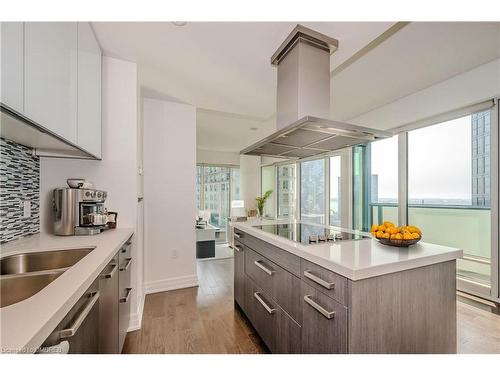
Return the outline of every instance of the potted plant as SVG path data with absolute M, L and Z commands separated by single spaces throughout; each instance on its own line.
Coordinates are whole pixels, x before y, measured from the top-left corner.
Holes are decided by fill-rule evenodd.
M 262 219 L 264 212 L 264 206 L 266 201 L 270 196 L 272 194 L 273 190 L 267 190 L 262 197 L 257 197 L 255 198 L 256 200 L 259 217 L 261 217 Z

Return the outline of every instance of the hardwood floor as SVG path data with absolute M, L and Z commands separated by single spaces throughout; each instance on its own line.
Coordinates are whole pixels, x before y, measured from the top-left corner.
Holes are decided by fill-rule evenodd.
M 266 353 L 267 350 L 253 329 L 240 312 L 234 309 L 233 294 L 233 258 L 198 262 L 199 287 L 147 295 L 145 303 L 142 329 L 127 334 L 123 353 L 256 353 Z M 458 353 L 500 353 L 500 316 L 459 301 L 457 305 L 458 323 Z
M 198 262 L 198 269 L 199 287 L 182 289 L 173 291 L 147 295 L 145 303 L 143 321 L 141 330 L 128 333 L 125 342 L 123 353 L 219 353 L 225 354 L 232 353 L 265 353 L 267 350 L 253 329 L 240 312 L 234 309 L 233 292 L 233 259 L 226 259 Z
M 482 354 L 500 354 L 500 316 L 459 301 L 457 304 L 458 338 L 457 342 L 459 353 Z

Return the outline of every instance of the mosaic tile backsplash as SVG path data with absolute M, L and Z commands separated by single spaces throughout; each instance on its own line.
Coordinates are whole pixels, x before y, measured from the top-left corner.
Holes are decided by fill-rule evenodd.
M 40 215 L 39 211 L 40 203 L 40 166 L 39 157 L 33 156 L 30 148 L 2 138 L 0 140 L 0 244 L 28 235 L 38 233 L 40 228 Z M 31 217 L 24 218 L 24 211 L 23 202 L 30 200 L 31 212 Z

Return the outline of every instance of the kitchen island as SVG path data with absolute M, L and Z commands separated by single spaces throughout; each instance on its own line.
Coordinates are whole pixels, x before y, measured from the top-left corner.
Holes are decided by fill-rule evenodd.
M 456 259 L 462 257 L 462 250 L 421 242 L 408 248 L 388 247 L 371 238 L 365 238 L 363 233 L 334 228 L 327 233 L 343 232 L 344 239 L 310 245 L 300 232 L 310 234 L 315 225 L 301 226 L 297 223 L 281 223 L 281 230 L 276 230 L 277 221 L 258 220 L 234 223 L 235 242 L 234 289 L 235 303 L 247 317 L 272 353 L 456 353 Z M 319 233 L 326 227 L 316 226 Z

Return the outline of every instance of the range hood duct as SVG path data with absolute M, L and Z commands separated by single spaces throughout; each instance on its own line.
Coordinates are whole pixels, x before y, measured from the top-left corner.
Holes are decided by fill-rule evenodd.
M 276 119 L 277 131 L 270 136 L 241 151 L 241 154 L 279 157 L 293 159 L 309 157 L 350 146 L 366 143 L 392 135 L 389 133 L 345 123 L 329 120 L 330 108 L 330 55 L 338 48 L 338 41 L 301 25 L 297 25 L 271 58 L 271 64 L 277 66 L 277 106 Z

